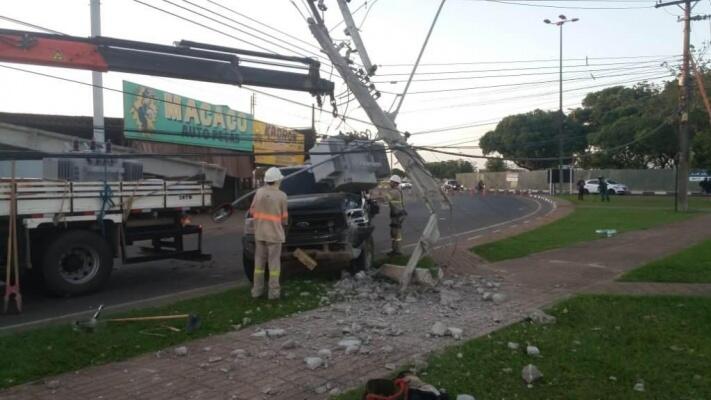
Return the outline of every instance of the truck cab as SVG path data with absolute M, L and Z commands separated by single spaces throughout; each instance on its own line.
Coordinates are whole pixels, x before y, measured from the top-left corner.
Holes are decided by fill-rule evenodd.
M 370 268 L 374 260 L 374 245 L 372 235 L 374 228 L 371 218 L 378 213 L 378 205 L 370 199 L 366 192 L 336 190 L 326 183 L 317 183 L 312 171 L 307 171 L 281 182 L 280 189 L 287 194 L 289 219 L 285 229 L 286 241 L 282 248 L 282 274 L 308 270 L 294 256 L 294 252 L 299 249 L 307 254 L 318 263 L 317 270 L 330 269 L 345 269 L 356 271 Z M 243 263 L 245 274 L 252 281 L 254 266 L 255 239 L 251 217 L 248 212 L 245 221 L 245 234 L 243 238 Z M 305 166 L 281 168 L 282 175 L 286 176 L 304 168 Z

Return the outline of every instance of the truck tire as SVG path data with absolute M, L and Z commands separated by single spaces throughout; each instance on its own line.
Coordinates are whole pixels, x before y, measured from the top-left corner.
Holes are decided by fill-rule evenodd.
M 48 246 L 42 261 L 42 271 L 45 287 L 51 292 L 60 296 L 70 296 L 88 293 L 99 290 L 108 280 L 113 268 L 113 256 L 109 245 L 104 238 L 94 232 L 82 230 L 73 230 L 59 234 Z
M 243 263 L 243 267 L 245 275 L 249 281 L 249 282 L 253 282 L 254 272 L 254 260 L 250 258 L 245 254 L 243 253 L 242 259 Z
M 355 259 L 351 261 L 350 272 L 354 274 L 360 271 L 367 271 L 373 268 L 374 264 L 375 251 L 374 250 L 374 240 L 372 236 L 367 239 L 361 244 L 361 252 L 359 256 Z

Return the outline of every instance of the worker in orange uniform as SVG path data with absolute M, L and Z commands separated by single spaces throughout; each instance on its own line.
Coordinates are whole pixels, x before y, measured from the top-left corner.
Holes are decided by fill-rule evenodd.
M 402 225 L 407 214 L 405 210 L 404 198 L 403 193 L 400 187 L 402 180 L 400 176 L 396 175 L 392 175 L 390 179 L 390 189 L 386 193 L 386 197 L 390 210 L 390 221 L 391 250 L 388 254 L 388 256 L 397 256 L 402 255 L 401 251 L 402 231 Z
M 278 299 L 280 295 L 281 248 L 285 240 L 284 226 L 288 223 L 287 195 L 279 189 L 279 182 L 284 178 L 280 170 L 273 166 L 266 171 L 264 179 L 267 185 L 257 190 L 250 208 L 250 213 L 254 221 L 255 238 L 256 242 L 254 276 L 253 280 L 252 297 L 257 298 L 263 295 L 265 275 L 268 266 L 269 280 L 268 299 Z

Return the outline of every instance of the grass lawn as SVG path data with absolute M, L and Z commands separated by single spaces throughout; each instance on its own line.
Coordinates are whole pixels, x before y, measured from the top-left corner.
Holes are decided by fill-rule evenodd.
M 686 219 L 694 215 L 687 213 L 676 213 L 670 210 L 635 208 L 604 208 L 591 208 L 577 207 L 571 214 L 561 219 L 528 232 L 502 240 L 474 247 L 473 251 L 487 260 L 492 261 L 497 261 L 521 257 L 537 252 L 571 245 L 580 242 L 592 240 L 600 237 L 594 232 L 598 229 L 615 229 L 619 232 L 646 229 L 656 226 Z
M 172 305 L 134 311 L 119 316 L 136 316 L 193 313 L 200 316 L 202 323 L 200 328 L 191 334 L 161 328 L 166 323 L 156 322 L 150 323 L 100 324 L 94 333 L 76 332 L 68 325 L 47 327 L 0 337 L 0 360 L 3 360 L 4 368 L 0 368 L 0 388 L 6 387 L 81 368 L 126 359 L 144 353 L 151 352 L 194 339 L 226 332 L 233 329 L 233 324 L 240 324 L 245 317 L 250 318 L 253 325 L 304 310 L 316 308 L 327 287 L 326 283 L 301 280 L 289 280 L 282 285 L 282 300 L 276 302 L 263 299 L 255 300 L 251 298 L 248 287 L 241 287 L 221 293 L 178 302 Z M 185 327 L 183 322 L 168 321 L 169 325 L 178 328 Z M 309 292 L 311 296 L 301 296 L 300 292 Z
M 585 200 L 581 201 L 577 200 L 577 196 L 567 196 L 561 196 L 577 206 L 586 207 L 624 207 L 647 208 L 662 208 L 670 210 L 674 209 L 674 196 L 632 196 L 628 195 L 618 196 L 611 196 L 611 203 L 601 203 L 598 195 L 586 195 Z M 711 211 L 711 196 L 700 197 L 696 196 L 689 196 L 689 209 L 697 211 Z
M 711 283 L 711 240 L 707 240 L 680 252 L 650 263 L 629 272 L 624 275 L 620 280 L 625 281 L 652 282 L 671 282 L 694 283 Z
M 670 297 L 580 296 L 559 304 L 549 312 L 559 319 L 554 325 L 533 325 L 527 322 L 513 325 L 486 336 L 450 348 L 430 359 L 428 369 L 419 376 L 427 382 L 447 390 L 451 399 L 462 393 L 472 394 L 479 400 L 498 399 L 711 399 L 711 335 L 711 298 Z M 543 380 L 528 388 L 521 378 L 521 368 L 530 363 L 535 364 L 544 375 Z M 525 354 L 527 344 L 538 346 L 541 357 L 532 357 Z M 361 389 L 341 396 L 339 400 L 360 400 Z M 644 381 L 645 393 L 633 391 L 633 387 L 640 380 Z M 507 342 L 517 342 L 520 346 L 518 350 L 509 350 Z

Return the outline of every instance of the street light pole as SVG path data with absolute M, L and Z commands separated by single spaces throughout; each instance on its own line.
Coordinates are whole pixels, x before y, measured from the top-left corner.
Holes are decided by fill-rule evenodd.
M 559 194 L 562 194 L 563 182 L 564 145 L 563 120 L 564 116 L 563 109 L 563 27 L 565 23 L 579 21 L 578 18 L 567 19 L 566 16 L 561 14 L 558 21 L 554 22 L 548 19 L 544 19 L 544 23 L 559 26 L 559 102 L 558 125 L 559 158 L 558 169 L 558 182 L 557 189 Z

